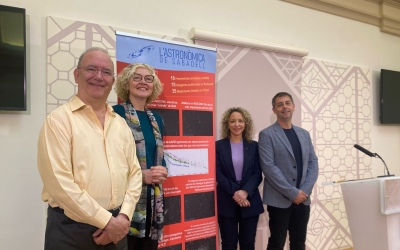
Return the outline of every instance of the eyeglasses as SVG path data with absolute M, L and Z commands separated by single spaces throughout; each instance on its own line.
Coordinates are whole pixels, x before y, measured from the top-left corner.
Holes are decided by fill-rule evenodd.
M 153 83 L 154 79 L 154 76 L 150 75 L 143 76 L 139 74 L 136 74 L 136 72 L 133 76 L 133 80 L 136 82 L 140 82 L 144 77 L 145 82 L 149 83 Z
M 102 76 L 105 77 L 113 77 L 114 75 L 114 74 L 111 70 L 107 69 L 103 69 L 97 68 L 90 66 L 87 67 L 81 66 L 76 68 L 80 69 L 81 68 L 85 70 L 88 74 L 93 75 L 97 74 L 99 70 L 100 71 L 101 71 Z

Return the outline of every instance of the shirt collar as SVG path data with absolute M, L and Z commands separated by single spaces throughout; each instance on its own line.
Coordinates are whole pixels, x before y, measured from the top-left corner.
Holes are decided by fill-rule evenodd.
M 86 105 L 80 98 L 75 95 L 74 95 L 70 101 L 71 111 L 73 112 L 78 110 L 82 108 L 83 107 L 88 106 L 90 105 Z M 112 107 L 107 103 L 106 104 L 107 113 L 111 113 L 113 117 L 114 115 L 114 111 Z
M 80 98 L 75 95 L 74 95 L 70 101 L 71 111 L 73 112 L 85 106 L 87 105 L 80 99 Z

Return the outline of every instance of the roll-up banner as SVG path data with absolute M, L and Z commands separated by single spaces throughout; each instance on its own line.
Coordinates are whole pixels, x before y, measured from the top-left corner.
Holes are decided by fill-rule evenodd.
M 170 250 L 218 249 L 218 229 L 216 208 L 215 149 L 215 128 L 214 124 L 215 96 L 216 49 L 207 47 L 131 34 L 116 31 L 116 47 L 117 73 L 132 63 L 145 63 L 154 67 L 163 85 L 163 93 L 147 107 L 160 114 L 164 121 L 164 156 L 167 166 L 169 176 L 163 185 L 164 191 L 164 236 L 158 247 Z

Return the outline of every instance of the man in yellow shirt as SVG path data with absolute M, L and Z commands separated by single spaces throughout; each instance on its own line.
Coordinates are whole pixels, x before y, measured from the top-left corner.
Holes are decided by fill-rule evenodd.
M 45 250 L 55 249 L 59 250 L 66 249 L 108 249 L 118 250 L 127 248 L 126 236 L 135 207 L 141 193 L 142 181 L 141 169 L 136 156 L 135 146 L 131 132 L 125 121 L 120 116 L 115 114 L 106 101 L 115 79 L 113 62 L 105 50 L 100 48 L 90 48 L 82 54 L 74 71 L 75 81 L 78 86 L 78 92 L 69 102 L 59 107 L 48 115 L 39 136 L 38 147 L 38 168 L 44 185 L 41 199 L 49 204 L 45 241 Z

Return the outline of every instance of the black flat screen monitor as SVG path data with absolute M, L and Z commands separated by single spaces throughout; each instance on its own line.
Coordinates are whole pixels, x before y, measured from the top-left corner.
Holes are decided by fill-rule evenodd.
M 382 124 L 400 124 L 400 72 L 382 69 L 380 79 L 380 120 Z
M 0 110 L 26 110 L 26 56 L 25 13 L 25 9 L 0 5 Z

